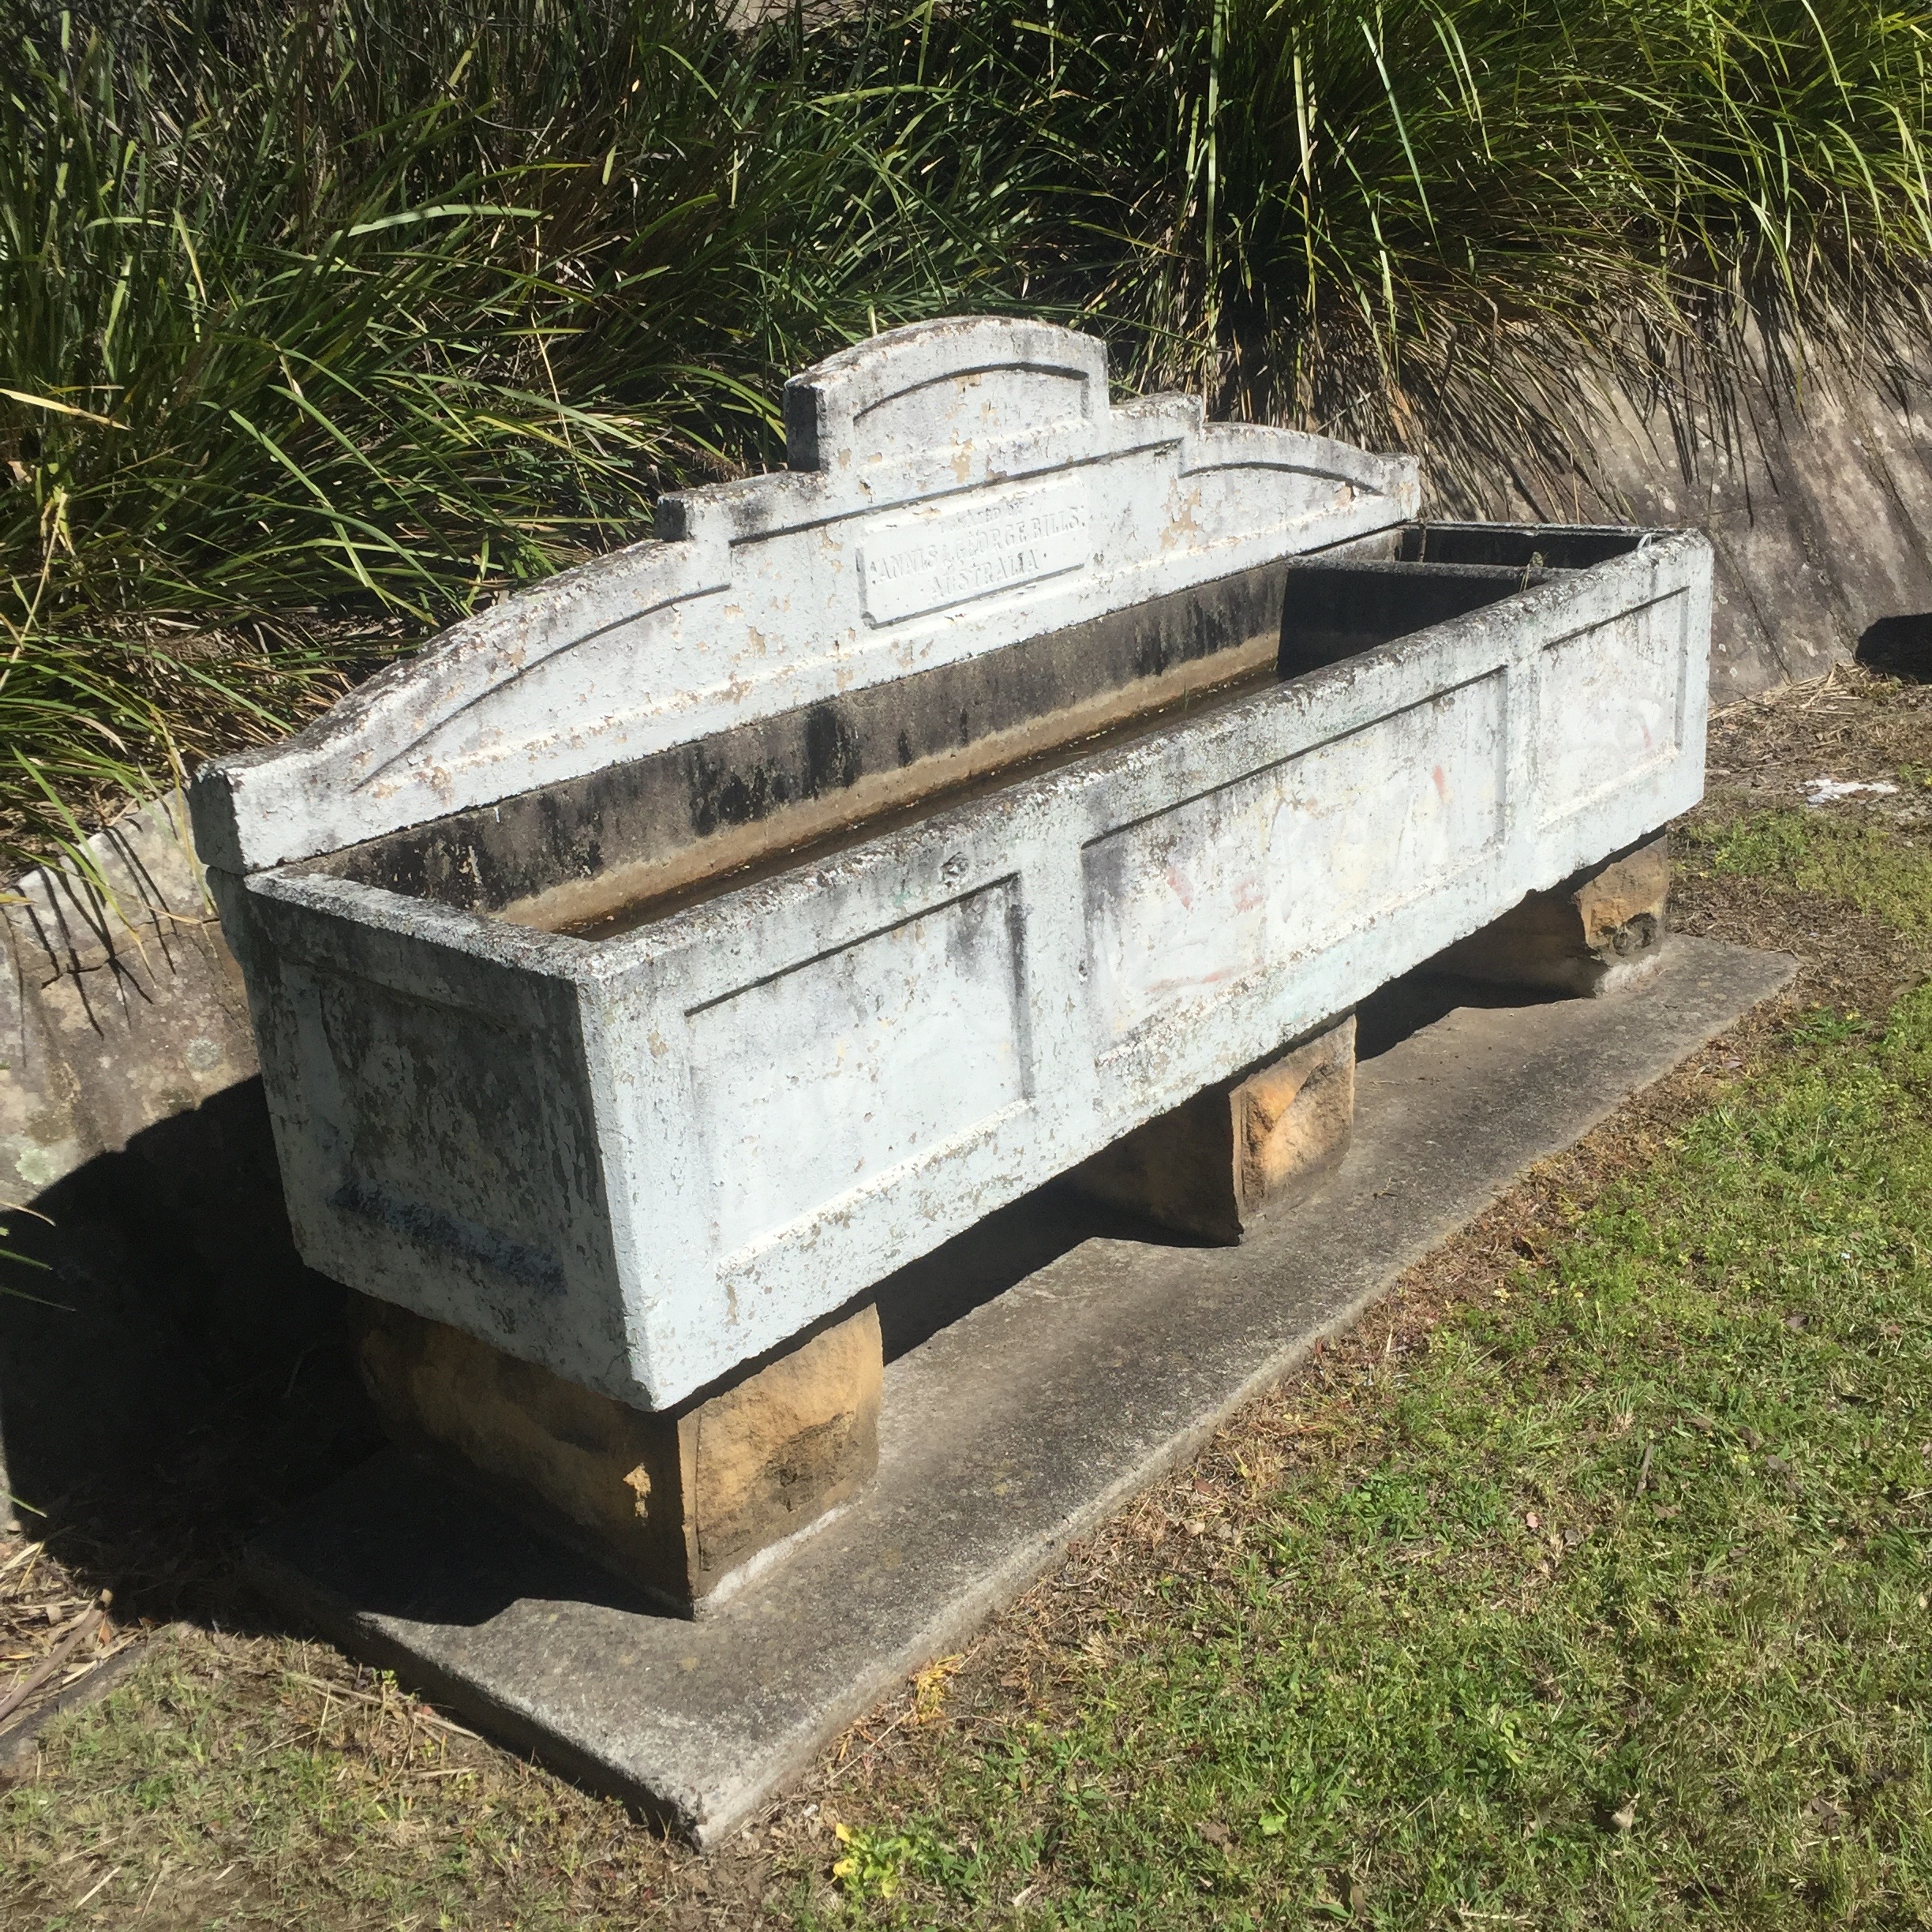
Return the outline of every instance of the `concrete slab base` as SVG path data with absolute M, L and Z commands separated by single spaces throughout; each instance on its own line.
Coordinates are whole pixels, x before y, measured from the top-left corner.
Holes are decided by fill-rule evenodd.
M 1355 1139 L 1348 1156 L 1311 1192 L 1234 1248 L 1172 1248 L 1112 1238 L 1085 1240 L 905 1353 L 887 1368 L 877 1479 L 848 1510 L 706 1621 L 694 1623 L 653 1614 L 608 1578 L 396 1455 L 378 1457 L 280 1526 L 253 1551 L 254 1580 L 284 1607 L 496 1734 L 597 1786 L 625 1793 L 702 1844 L 732 1830 L 908 1672 L 949 1649 L 1128 1496 L 1200 1444 L 1242 1401 L 1287 1372 L 1317 1338 L 1341 1328 L 1534 1161 L 1572 1144 L 1620 1103 L 1784 985 L 1795 967 L 1790 957 L 1680 938 L 1638 988 L 1603 999 L 1453 1007 L 1359 1067 Z

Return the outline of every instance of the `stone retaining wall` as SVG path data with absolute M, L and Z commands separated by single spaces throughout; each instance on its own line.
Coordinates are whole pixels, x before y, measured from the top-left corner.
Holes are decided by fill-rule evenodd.
M 20 1498 L 32 1524 L 78 1481 L 142 1459 L 256 1372 L 286 1374 L 341 1296 L 300 1266 L 287 1228 L 242 987 L 191 854 L 184 803 L 174 794 L 135 812 L 88 841 L 88 864 L 31 873 L 0 900 L 0 1218 L 13 1260 L 0 1260 L 0 1492 Z
M 1587 384 L 1595 429 L 1587 451 L 1568 451 L 1554 438 L 1540 449 L 1462 452 L 1434 464 L 1445 509 L 1509 520 L 1616 521 L 1653 526 L 1694 525 L 1705 530 L 1717 552 L 1711 695 L 1716 706 L 1786 680 L 1813 677 L 1855 656 L 1932 674 L 1932 356 L 1894 357 L 1874 350 L 1870 366 L 1852 369 L 1821 360 L 1802 373 L 1775 369 L 1756 348 L 1725 394 L 1691 406 L 1659 395 L 1638 396 L 1604 379 Z

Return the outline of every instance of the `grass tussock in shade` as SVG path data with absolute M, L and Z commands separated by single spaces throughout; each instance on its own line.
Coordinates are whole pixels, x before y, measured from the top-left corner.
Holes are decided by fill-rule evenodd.
M 781 14 L 745 32 L 712 0 L 376 1 L 99 2 L 69 15 L 11 5 L 0 160 L 0 451 L 6 459 L 0 840 L 12 858 L 72 840 L 110 796 L 184 759 L 283 726 L 386 650 L 562 564 L 639 535 L 661 487 L 775 457 L 777 383 L 790 369 L 874 328 L 947 310 L 998 308 L 1086 319 L 1109 335 L 1125 381 L 1202 390 L 1217 409 L 1439 451 L 1558 444 L 1586 412 L 1586 369 L 1718 380 L 1743 339 L 1867 343 L 1912 317 L 1931 243 L 1925 17 L 1850 0 L 1400 0 L 1379 6 L 1239 0 L 1059 0 Z
M 1354 438 L 1503 464 L 1531 440 L 1557 455 L 1588 414 L 1588 370 L 1646 384 L 1721 384 L 1750 335 L 1792 354 L 1808 342 L 1854 353 L 1921 316 L 1919 275 L 1932 248 L 1926 168 L 1928 23 L 1924 14 L 1848 0 L 1398 0 L 1380 6 L 1163 0 L 1129 11 L 1074 0 L 1056 9 L 1049 138 L 1086 191 L 1070 204 L 1069 277 L 1052 286 L 1135 329 L 1139 379 L 1204 391 L 1226 413 L 1295 421 Z

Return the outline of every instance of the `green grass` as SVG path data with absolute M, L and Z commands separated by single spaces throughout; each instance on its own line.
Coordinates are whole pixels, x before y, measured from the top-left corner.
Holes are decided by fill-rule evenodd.
M 1588 443 L 1590 369 L 1675 390 L 1730 380 L 1747 333 L 1799 357 L 1819 344 L 1869 357 L 1922 328 L 1932 210 L 1925 159 L 1932 32 L 1922 11 L 1853 0 L 1155 0 L 856 6 L 734 31 L 719 0 L 95 0 L 75 9 L 5 9 L 0 150 L 0 859 L 68 845 L 122 794 L 216 749 L 283 729 L 395 648 L 568 561 L 640 534 L 663 488 L 776 459 L 776 390 L 792 369 L 881 327 L 941 312 L 1002 307 L 1083 319 L 1108 335 L 1123 381 L 1202 390 L 1219 409 L 1425 449 L 1438 471 L 1571 463 Z
M 1699 1119 L 1653 1170 L 1613 1191 L 1548 1260 L 1435 1334 L 1426 1356 L 1365 1406 L 1331 1412 L 1343 1432 L 1246 1528 L 1230 1576 L 1165 1578 L 1152 1599 L 1118 1605 L 1070 1654 L 1048 1705 L 936 1753 L 925 1778 L 868 1795 L 852 1813 L 837 1923 L 1150 1926 L 1354 1921 L 1383 1926 L 1932 1925 L 1932 988 L 1904 1001 L 1883 1034 L 1818 1017 L 1783 1064 Z
M 1679 848 L 1687 865 L 1717 878 L 1747 879 L 1847 904 L 1909 935 L 1932 935 L 1932 837 L 1923 829 L 1901 835 L 1880 822 L 1829 810 L 1782 808 L 1722 814 L 1690 822 L 1679 836 Z
M 214 1674 L 204 1658 L 150 1664 L 63 1740 L 61 1782 L 32 1784 L 6 1799 L 8 1864 L 17 1878 L 59 1875 L 43 1854 L 52 1844 L 99 1850 L 120 1873 L 86 1911 L 34 1919 L 47 1926 L 122 1925 L 169 1868 L 184 1876 L 183 1894 L 191 1899 L 210 1874 L 241 1866 L 245 1879 L 197 1910 L 169 1889 L 160 1893 L 164 1923 L 239 1926 L 264 1924 L 467 1926 L 479 1895 L 500 1910 L 488 1923 L 563 1927 L 572 1924 L 556 1876 L 571 1871 L 573 1837 L 586 1820 L 623 1830 L 622 1810 L 602 1811 L 512 1762 L 506 1776 L 481 1777 L 447 1756 L 443 1735 L 410 1720 L 416 1705 L 383 1678 L 319 1696 L 320 1682 L 300 1670 L 260 1669 L 231 1655 Z

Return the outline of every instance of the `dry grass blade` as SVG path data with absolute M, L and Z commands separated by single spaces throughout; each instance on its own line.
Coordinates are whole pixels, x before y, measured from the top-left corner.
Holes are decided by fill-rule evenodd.
M 3 1721 L 48 1682 L 58 1675 L 83 1642 L 95 1633 L 106 1619 L 106 1608 L 98 1604 L 78 1616 L 66 1634 L 39 1664 L 28 1669 L 21 1680 L 0 1700 L 0 1721 Z

